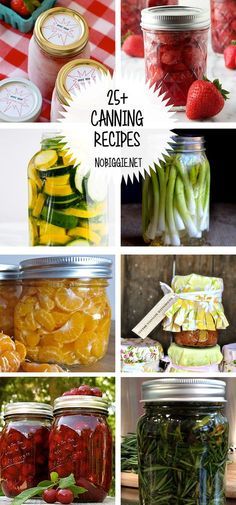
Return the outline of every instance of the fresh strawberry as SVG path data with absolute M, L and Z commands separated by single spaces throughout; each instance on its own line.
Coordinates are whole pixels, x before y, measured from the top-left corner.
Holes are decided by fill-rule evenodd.
M 10 3 L 10 7 L 21 16 L 25 18 L 25 17 L 29 17 L 36 8 L 40 5 L 41 1 L 39 0 L 11 0 Z
M 5 6 L 9 6 L 10 2 L 10 0 L 0 0 L 0 4 L 7 5 Z
M 123 44 L 122 48 L 125 53 L 130 56 L 143 58 L 144 56 L 144 48 L 143 39 L 142 35 L 129 35 L 125 40 Z
M 186 110 L 186 114 L 189 119 L 194 120 L 199 120 L 212 117 L 218 114 L 224 107 L 225 101 L 228 97 L 229 92 L 223 89 L 218 79 L 216 79 L 212 82 L 204 77 L 203 80 L 197 80 L 193 82 L 189 89 L 187 99 Z
M 225 48 L 224 53 L 225 66 L 230 69 L 236 69 L 236 42 L 234 39 L 229 46 Z

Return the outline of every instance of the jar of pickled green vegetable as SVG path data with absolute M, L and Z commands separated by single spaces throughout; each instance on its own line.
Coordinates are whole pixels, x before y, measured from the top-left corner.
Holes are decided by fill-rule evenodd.
M 209 228 L 210 175 L 210 167 L 205 152 L 203 137 L 184 137 L 176 136 L 172 145 L 172 150 L 159 165 L 155 165 L 155 170 L 151 170 L 151 175 L 147 175 L 143 183 L 142 200 L 142 224 L 144 241 L 149 244 L 159 246 L 202 245 L 205 241 L 207 232 Z
M 80 165 L 75 166 L 59 133 L 49 132 L 43 134 L 40 151 L 36 153 L 30 161 L 28 167 L 29 223 L 30 245 L 35 246 L 99 246 L 107 245 L 108 232 L 107 213 L 107 188 L 102 184 L 98 185 L 92 173 L 83 169 Z
M 145 413 L 139 420 L 137 429 L 138 445 L 139 477 L 140 501 L 141 505 L 225 505 L 224 479 L 228 450 L 228 422 L 224 412 L 225 396 L 225 382 L 217 380 L 199 379 L 173 379 L 160 379 L 144 382 L 142 386 L 142 400 L 145 405 Z

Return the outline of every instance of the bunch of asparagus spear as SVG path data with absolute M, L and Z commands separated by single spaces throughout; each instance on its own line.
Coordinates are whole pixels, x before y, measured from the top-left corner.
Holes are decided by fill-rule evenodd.
M 200 239 L 204 230 L 209 230 L 209 210 L 210 188 L 210 166 L 205 156 L 198 157 L 198 162 L 196 162 L 196 157 L 187 156 L 182 153 L 174 153 L 167 157 L 158 165 L 155 164 L 155 170 L 150 169 L 150 175 L 146 175 L 143 185 L 142 196 L 142 219 L 143 237 L 146 243 L 151 243 L 159 239 L 161 245 L 169 245 L 178 246 L 182 245 L 183 240 L 194 238 Z

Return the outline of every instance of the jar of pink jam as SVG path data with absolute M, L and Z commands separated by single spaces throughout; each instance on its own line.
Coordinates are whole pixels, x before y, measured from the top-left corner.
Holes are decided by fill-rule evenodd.
M 236 0 L 211 0 L 211 24 L 212 44 L 213 50 L 217 53 L 223 53 L 225 48 L 230 44 L 232 40 L 236 40 Z
M 141 34 L 140 20 L 141 18 L 141 10 L 145 8 L 159 6 L 178 5 L 178 0 L 121 0 L 121 27 L 122 37 L 126 37 L 129 34 Z
M 202 79 L 206 72 L 207 56 L 207 44 L 209 25 L 210 24 L 207 11 L 193 7 L 168 6 L 170 7 L 156 7 L 143 10 L 141 24 L 144 37 L 145 63 L 146 80 L 150 82 L 150 86 L 155 85 L 160 88 L 161 93 L 165 93 L 165 98 L 169 100 L 169 104 L 174 106 L 177 110 L 183 110 L 186 104 L 188 91 L 191 85 L 195 80 Z
M 77 59 L 66 64 L 60 71 L 57 77 L 56 84 L 53 91 L 51 107 L 51 121 L 53 122 L 58 120 L 61 116 L 60 112 L 63 111 L 63 105 L 67 105 L 73 93 L 77 90 L 79 90 L 86 84 L 95 81 L 105 75 L 109 75 L 109 71 L 103 64 L 91 59 Z
M 38 17 L 35 25 L 34 32 L 30 41 L 28 59 L 28 72 L 30 80 L 40 89 L 43 98 L 51 99 L 51 97 L 58 73 L 63 66 L 69 61 L 80 58 L 89 58 L 90 54 L 90 50 L 88 41 L 89 31 L 86 20 L 76 11 L 70 9 L 58 7 L 47 10 Z

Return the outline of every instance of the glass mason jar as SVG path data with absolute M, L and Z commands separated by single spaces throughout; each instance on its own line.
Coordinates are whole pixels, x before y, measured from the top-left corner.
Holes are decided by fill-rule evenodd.
M 68 63 L 61 69 L 57 77 L 56 83 L 53 91 L 51 109 L 51 122 L 56 121 L 62 117 L 60 112 L 64 110 L 63 105 L 67 105 L 72 95 L 76 90 L 80 90 L 83 85 L 95 81 L 105 75 L 109 75 L 109 70 L 102 64 L 91 59 L 78 59 Z
M 231 44 L 232 40 L 236 40 L 236 0 L 211 0 L 211 26 L 212 44 L 213 50 L 217 53 L 223 53 L 225 48 Z
M 146 81 L 150 81 L 150 86 L 155 85 L 160 88 L 161 93 L 165 93 L 165 98 L 169 100 L 169 104 L 180 110 L 184 109 L 186 104 L 188 91 L 191 85 L 195 80 L 202 79 L 206 72 L 208 31 L 209 27 L 209 20 L 206 11 L 195 7 L 188 7 L 173 6 L 169 7 L 160 7 L 144 9 L 142 13 L 141 25 L 143 30 L 144 40 L 145 63 Z
M 126 37 L 130 34 L 141 34 L 140 19 L 141 21 L 141 10 L 145 8 L 159 6 L 178 5 L 178 0 L 121 0 L 121 31 L 122 37 Z
M 228 450 L 228 422 L 224 413 L 225 393 L 225 383 L 217 380 L 197 379 L 159 379 L 143 383 L 143 401 L 145 405 L 145 413 L 139 420 L 137 430 L 138 446 L 140 505 L 154 505 L 158 503 L 172 505 L 194 504 L 209 505 L 225 505 L 224 484 L 224 479 Z
M 30 246 L 90 246 L 107 245 L 108 237 L 108 209 L 107 186 L 102 184 L 98 187 L 92 173 L 86 172 L 79 165 L 75 166 L 63 143 L 60 134 L 56 132 L 47 132 L 43 134 L 40 151 L 36 153 L 30 161 L 28 167 L 28 197 Z
M 208 347 L 212 347 L 216 345 L 218 341 L 218 331 L 202 330 L 198 329 L 196 330 L 182 331 L 173 333 L 174 340 L 176 344 L 180 346 L 195 347 L 201 347 L 203 348 Z
M 65 257 L 40 258 L 22 261 L 20 265 L 23 289 L 21 297 L 15 309 L 15 338 L 20 341 L 26 346 L 28 358 L 34 362 L 45 363 L 54 363 L 68 366 L 79 365 L 86 365 L 96 362 L 106 354 L 109 339 L 111 318 L 111 311 L 109 301 L 106 293 L 107 279 L 111 277 L 111 260 L 95 257 Z
M 151 170 L 151 176 L 147 175 L 143 183 L 142 198 L 142 217 L 143 237 L 145 242 L 156 246 L 167 245 L 179 246 L 184 245 L 201 245 L 209 228 L 210 175 L 210 167 L 205 152 L 203 137 L 184 137 L 176 136 L 173 145 L 173 150 L 159 166 L 155 165 L 157 170 Z
M 102 502 L 106 497 L 111 486 L 112 472 L 112 435 L 107 421 L 108 411 L 108 407 L 107 403 L 103 398 L 91 396 L 63 396 L 55 400 L 54 407 L 54 422 L 50 436 L 49 467 L 50 472 L 57 472 L 60 477 L 65 477 L 73 473 L 77 484 L 87 489 L 86 493 L 80 495 L 80 501 L 91 502 Z
M 43 480 L 48 479 L 49 435 L 53 416 L 51 406 L 43 403 L 25 402 L 20 403 L 11 403 L 6 405 L 4 415 L 5 425 L 2 432 L 0 456 L 1 478 L 1 484 L 4 494 L 9 497 L 13 497 L 25 490 L 35 486 Z
M 14 336 L 14 312 L 15 306 L 21 294 L 21 283 L 19 279 L 19 271 L 18 267 L 14 265 L 0 264 L 0 331 L 9 336 Z
M 35 24 L 34 31 L 29 44 L 28 65 L 28 72 L 30 80 L 38 87 L 43 97 L 47 99 L 51 98 L 57 75 L 60 69 L 69 61 L 79 58 L 89 58 L 90 54 L 90 50 L 88 41 L 89 35 L 89 30 L 86 20 L 77 12 L 73 10 L 61 7 L 55 7 L 44 12 L 38 17 Z

